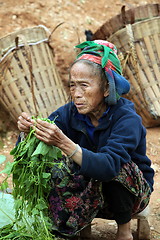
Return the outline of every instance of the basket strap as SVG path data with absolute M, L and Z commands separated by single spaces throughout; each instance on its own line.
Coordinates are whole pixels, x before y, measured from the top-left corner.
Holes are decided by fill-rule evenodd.
M 16 49 L 17 51 L 19 48 L 19 39 L 21 39 L 24 44 L 24 48 L 26 52 L 26 56 L 28 61 L 29 71 L 30 73 L 31 87 L 32 98 L 35 110 L 36 116 L 38 116 L 37 104 L 35 95 L 34 90 L 34 81 L 33 72 L 32 59 L 31 50 L 28 44 L 24 35 L 20 34 L 18 35 L 17 35 L 15 39 Z
M 53 52 L 54 55 L 54 49 L 52 45 L 52 36 L 56 29 L 60 27 L 61 25 L 65 23 L 66 22 L 62 22 L 57 25 L 55 27 L 51 32 L 48 38 L 48 43 L 51 48 L 52 48 Z M 78 42 L 77 44 L 80 44 L 81 40 L 80 42 L 80 37 L 78 31 L 76 27 L 69 23 L 68 23 L 73 29 L 75 32 L 77 36 Z
M 38 116 L 37 104 L 35 95 L 34 90 L 34 79 L 32 71 L 33 67 L 32 66 L 32 61 L 31 50 L 28 44 L 27 43 L 26 39 L 24 35 L 17 35 L 17 37 L 15 39 L 16 48 L 13 49 L 12 52 L 10 52 L 1 60 L 0 65 L 0 76 L 1 82 L 2 80 L 3 81 L 7 71 L 11 63 L 13 57 L 15 53 L 21 46 L 19 46 L 19 39 L 21 39 L 23 41 L 24 45 L 25 46 L 23 46 L 26 52 L 26 55 L 28 62 L 29 69 L 31 82 L 31 90 L 33 102 L 35 110 L 36 116 Z M 2 82 L 0 84 L 0 93 L 2 93 Z
M 140 79 L 139 70 L 138 59 L 135 45 L 135 41 L 132 27 L 132 24 L 127 24 L 126 27 L 126 32 L 129 38 L 129 43 L 130 51 L 126 54 L 130 56 L 127 56 L 127 62 L 130 62 L 132 65 L 135 71 L 135 75 L 136 73 L 138 83 L 141 90 L 142 95 L 144 103 L 148 106 L 148 103 L 145 96 L 145 91 L 143 90 L 145 90 L 143 85 Z
M 135 70 L 135 75 L 136 73 L 138 83 L 141 90 L 143 99 L 145 104 L 148 105 L 145 95 L 144 88 L 140 80 L 139 71 L 138 61 L 137 52 L 136 52 L 134 36 L 132 26 L 135 22 L 135 12 L 134 8 L 131 7 L 130 12 L 130 20 L 127 19 L 126 15 L 125 6 L 122 6 L 121 11 L 122 19 L 126 29 L 126 32 L 129 38 L 129 41 L 130 51 L 128 51 L 124 59 L 124 56 L 120 56 L 121 62 L 122 60 L 122 66 L 124 70 L 127 62 L 131 62 L 132 65 Z
M 130 19 L 131 20 L 127 19 L 126 15 L 126 11 L 125 10 L 126 6 L 124 4 L 121 9 L 121 14 L 123 23 L 126 27 L 126 24 L 130 23 L 131 24 L 135 23 L 135 10 L 132 6 L 130 9 L 130 13 L 129 17 L 130 15 Z
M 128 5 L 129 9 L 130 7 L 128 16 L 127 18 L 125 7 L 126 9 L 126 7 L 124 4 L 121 8 L 121 13 L 122 21 L 125 27 L 127 24 L 134 24 L 135 22 L 135 10 L 134 6 L 133 6 L 130 4 L 125 3 L 127 4 L 125 5 Z M 160 16 L 160 4 L 155 4 L 157 9 L 157 13 L 156 17 L 159 16 Z M 143 20 L 142 18 L 141 20 Z
M 57 25 L 55 27 L 51 32 L 48 38 L 48 43 L 51 48 L 53 48 L 51 44 L 52 39 L 51 41 L 52 35 L 58 27 L 59 27 L 66 22 L 62 22 Z M 53 53 L 54 53 L 54 52 L 53 51 Z

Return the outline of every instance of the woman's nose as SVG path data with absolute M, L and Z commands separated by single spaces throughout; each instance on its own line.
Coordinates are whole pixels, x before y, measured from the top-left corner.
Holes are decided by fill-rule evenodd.
M 74 97 L 81 97 L 83 94 L 83 92 L 80 86 L 76 86 L 75 89 L 74 93 Z

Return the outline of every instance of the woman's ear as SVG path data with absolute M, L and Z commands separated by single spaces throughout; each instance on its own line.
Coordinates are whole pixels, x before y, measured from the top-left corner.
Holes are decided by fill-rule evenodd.
M 104 97 L 110 96 L 109 95 L 109 87 L 108 82 L 105 87 L 104 93 Z

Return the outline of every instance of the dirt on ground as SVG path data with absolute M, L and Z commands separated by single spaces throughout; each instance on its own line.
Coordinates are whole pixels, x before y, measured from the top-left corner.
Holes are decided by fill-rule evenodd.
M 75 57 L 74 46 L 80 42 L 86 40 L 84 32 L 86 30 L 90 30 L 94 32 L 103 24 L 112 17 L 120 13 L 122 5 L 124 5 L 128 8 L 150 3 L 159 3 L 151 0 L 142 1 L 136 0 L 109 0 L 111 1 L 101 0 L 97 1 L 91 0 L 44 0 L 21 0 L 17 1 L 13 0 L 0 0 L 0 37 L 23 28 L 39 25 L 45 25 L 51 32 L 58 24 L 63 23 L 60 27 L 58 27 L 52 35 L 52 44 L 54 48 L 56 65 L 62 80 L 65 83 L 68 78 L 68 69 Z M 159 158 L 160 154 L 160 127 L 147 128 L 147 153 L 152 161 L 152 165 L 155 170 L 155 178 L 154 191 L 151 198 L 150 205 L 150 213 L 149 218 L 151 229 L 151 240 L 156 239 L 160 239 L 160 230 L 159 228 L 160 218 L 160 162 Z M 7 110 L 0 105 L 0 154 L 7 156 L 7 161 L 13 161 L 13 160 L 9 153 L 14 146 L 18 135 L 18 131 L 16 127 L 13 123 Z M 116 226 L 113 221 L 98 219 L 94 219 L 92 227 L 92 235 L 91 239 L 96 240 L 113 240 L 116 232 Z M 132 220 L 132 229 L 135 235 L 136 229 L 136 220 Z M 5 178 L 5 174 L 0 174 L 0 183 Z M 12 188 L 12 181 L 10 177 L 9 182 Z M 0 170 L 4 168 L 4 164 L 0 166 Z

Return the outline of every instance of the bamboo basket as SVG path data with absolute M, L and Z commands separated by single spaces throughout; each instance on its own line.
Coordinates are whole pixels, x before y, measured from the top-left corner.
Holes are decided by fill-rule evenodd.
M 10 114 L 14 122 L 17 121 L 18 116 L 24 111 L 29 113 L 32 115 L 38 115 L 42 117 L 48 117 L 49 114 L 66 102 L 67 96 L 55 65 L 53 49 L 49 45 L 49 40 L 50 34 L 48 30 L 45 26 L 35 26 L 37 27 L 27 28 L 10 34 L 0 39 L 0 47 L 1 51 L 0 56 L 0 102 Z
M 119 50 L 119 57 L 121 61 L 124 72 L 125 77 L 130 80 L 131 86 L 131 91 L 125 96 L 134 102 L 137 113 L 142 116 L 143 122 L 146 127 L 151 127 L 155 126 L 160 125 L 160 17 L 156 17 L 151 19 L 139 22 L 131 25 L 127 25 L 126 28 L 119 30 L 107 39 L 112 42 L 116 45 Z
M 107 39 L 113 34 L 119 30 L 123 28 L 128 24 L 131 24 L 148 19 L 154 17 L 156 17 L 160 15 L 160 4 L 156 3 L 152 4 L 141 5 L 137 7 L 126 10 L 126 6 L 124 5 L 121 10 L 121 13 L 113 17 L 107 21 L 95 32 L 93 36 L 93 40 L 97 39 L 101 39 L 105 40 Z
M 143 124 L 147 127 L 154 127 L 160 125 L 160 17 L 155 15 L 159 15 L 159 11 L 154 11 L 160 6 L 156 4 L 156 9 L 154 4 L 150 10 L 148 5 L 144 7 L 145 12 L 141 6 L 141 15 L 145 16 L 145 19 L 137 21 L 134 23 L 128 23 L 122 27 L 122 24 L 118 24 L 120 29 L 115 32 L 111 31 L 111 34 L 108 33 L 108 37 L 105 39 L 115 44 L 118 50 L 119 60 L 120 58 L 123 70 L 123 75 L 128 79 L 131 84 L 131 89 L 129 93 L 124 96 L 134 102 L 136 111 L 142 118 Z M 99 39 L 97 32 L 96 33 L 93 38 Z M 136 15 L 136 8 L 134 11 Z M 154 15 L 156 17 L 149 17 Z M 115 17 L 114 20 L 115 23 Z

